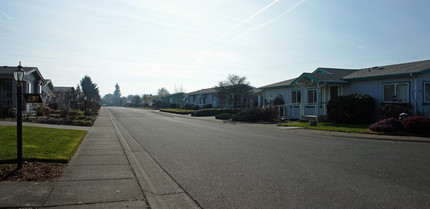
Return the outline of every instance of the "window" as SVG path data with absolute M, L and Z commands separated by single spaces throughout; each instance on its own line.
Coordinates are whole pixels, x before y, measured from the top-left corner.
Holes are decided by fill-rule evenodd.
M 430 103 L 430 82 L 424 82 L 424 102 L 429 103 Z
M 309 90 L 308 91 L 308 104 L 311 105 L 315 105 L 317 98 L 316 89 L 311 89 Z
M 292 103 L 301 103 L 301 91 L 299 90 L 292 90 L 292 95 L 291 93 L 292 97 Z
M 409 84 L 407 83 L 392 83 L 390 84 L 384 84 L 384 89 L 383 87 L 384 93 L 384 102 L 409 102 Z
M 192 100 L 194 104 L 196 101 L 196 96 L 191 97 L 194 98 Z

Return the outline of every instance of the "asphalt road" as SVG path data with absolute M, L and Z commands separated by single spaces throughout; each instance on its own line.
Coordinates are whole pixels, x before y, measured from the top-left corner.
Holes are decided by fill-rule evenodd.
M 297 134 L 269 125 L 234 123 L 187 116 L 179 116 L 148 110 L 121 108 L 108 108 L 114 119 L 132 136 L 189 195 L 203 208 L 430 208 L 430 143 L 396 142 Z

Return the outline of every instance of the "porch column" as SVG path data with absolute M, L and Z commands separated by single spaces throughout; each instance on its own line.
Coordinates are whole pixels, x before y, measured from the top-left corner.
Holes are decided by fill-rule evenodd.
M 261 97 L 262 96 L 258 95 L 258 108 L 261 108 Z
M 302 119 L 304 115 L 305 110 L 304 93 L 304 89 L 302 86 L 300 89 L 300 95 L 301 93 L 300 98 L 301 98 L 300 105 L 300 119 Z
M 320 87 L 319 83 L 317 83 L 316 96 L 316 106 L 315 104 L 316 111 L 315 109 L 316 116 L 316 120 L 317 122 L 319 118 L 319 114 L 320 98 Z

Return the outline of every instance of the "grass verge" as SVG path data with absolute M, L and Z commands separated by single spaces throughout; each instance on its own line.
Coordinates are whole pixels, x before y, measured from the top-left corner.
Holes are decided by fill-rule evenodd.
M 371 133 L 371 131 L 369 131 L 369 128 L 370 124 L 337 124 L 331 123 L 319 122 L 318 121 L 317 126 L 310 126 L 309 123 L 293 122 L 291 123 L 284 123 L 280 125 L 283 126 L 287 126 L 300 127 L 310 129 L 318 130 L 335 131 L 345 132 L 356 133 Z
M 76 130 L 71 130 L 47 128 L 35 127 L 29 127 L 23 127 L 23 159 L 27 161 L 59 162 L 66 163 L 70 160 L 77 148 L 85 136 L 88 131 Z M 0 162 L 9 162 L 14 161 L 17 157 L 17 145 L 16 126 L 0 126 L 0 148 Z
M 195 110 L 178 109 L 174 108 L 164 108 L 160 109 L 160 110 L 172 112 L 194 112 Z

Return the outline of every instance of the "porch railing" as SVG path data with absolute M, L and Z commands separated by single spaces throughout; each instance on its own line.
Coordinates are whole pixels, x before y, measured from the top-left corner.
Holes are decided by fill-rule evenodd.
M 319 115 L 325 115 L 326 108 L 326 104 L 324 101 L 323 103 L 319 105 L 319 109 L 317 114 L 317 109 L 316 111 L 315 105 L 302 105 L 299 103 L 295 103 L 279 105 L 273 106 L 272 108 L 278 112 L 278 117 L 280 118 L 284 118 L 288 120 L 291 119 L 302 119 L 302 118 L 311 116 L 315 117 Z

